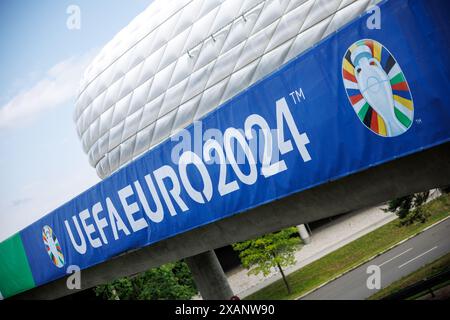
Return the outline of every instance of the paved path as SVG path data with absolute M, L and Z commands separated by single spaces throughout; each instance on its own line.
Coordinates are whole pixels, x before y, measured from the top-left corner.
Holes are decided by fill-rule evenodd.
M 369 276 L 366 271 L 369 265 L 376 265 L 380 267 L 381 273 L 381 289 L 395 281 L 415 271 L 426 264 L 429 263 L 450 252 L 450 219 L 448 219 L 422 233 L 350 272 L 321 288 L 302 298 L 308 300 L 328 299 L 337 300 L 349 299 L 353 300 L 366 299 L 379 290 L 368 290 L 366 283 Z

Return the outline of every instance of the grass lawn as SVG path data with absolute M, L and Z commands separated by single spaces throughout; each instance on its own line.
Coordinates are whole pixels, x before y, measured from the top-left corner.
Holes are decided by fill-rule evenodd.
M 247 297 L 248 300 L 269 300 L 294 299 L 346 271 L 363 263 L 372 256 L 385 250 L 406 238 L 417 233 L 432 224 L 450 215 L 450 194 L 446 194 L 422 206 L 431 215 L 425 223 L 417 223 L 412 225 L 399 227 L 397 219 L 391 222 L 358 239 L 296 271 L 287 276 L 289 282 L 292 288 L 292 294 L 288 294 L 285 286 L 281 279 Z
M 431 277 L 449 268 L 450 264 L 450 252 L 442 257 L 428 264 L 416 271 L 393 283 L 387 287 L 382 289 L 375 294 L 368 299 L 370 300 L 377 300 L 383 298 L 400 290 L 416 283 L 423 279 Z

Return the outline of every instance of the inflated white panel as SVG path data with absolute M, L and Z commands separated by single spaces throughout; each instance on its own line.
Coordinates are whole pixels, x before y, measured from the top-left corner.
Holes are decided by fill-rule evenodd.
M 84 149 L 100 177 L 104 178 L 194 121 L 201 118 L 249 86 L 275 70 L 362 13 L 370 4 L 372 0 L 156 0 L 112 40 L 104 48 L 87 69 L 81 84 L 74 117 L 79 135 Z

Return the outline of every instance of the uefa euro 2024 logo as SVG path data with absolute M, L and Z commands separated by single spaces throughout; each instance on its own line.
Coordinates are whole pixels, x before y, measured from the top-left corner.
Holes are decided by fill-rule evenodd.
M 385 137 L 394 137 L 403 134 L 411 127 L 414 117 L 414 107 L 412 95 L 406 79 L 399 65 L 392 54 L 381 44 L 375 40 L 365 39 L 356 42 L 348 49 L 343 59 L 342 75 L 348 98 L 361 122 L 369 129 L 377 135 Z
M 56 236 L 53 232 L 52 228 L 48 226 L 44 226 L 42 230 L 42 235 L 44 244 L 47 252 L 51 260 L 56 267 L 61 268 L 64 266 L 65 262 L 64 255 L 63 255 L 61 247 L 58 240 Z

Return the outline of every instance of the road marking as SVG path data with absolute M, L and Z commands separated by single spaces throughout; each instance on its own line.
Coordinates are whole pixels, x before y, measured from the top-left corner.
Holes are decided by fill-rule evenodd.
M 432 248 L 423 253 L 408 261 L 398 267 L 398 268 L 402 268 L 402 267 L 419 258 L 423 256 L 428 253 L 437 248 L 437 246 L 436 246 Z
M 405 251 L 401 253 L 386 261 L 379 265 L 379 267 L 381 267 L 386 264 L 397 258 L 413 249 L 412 247 L 410 248 Z

